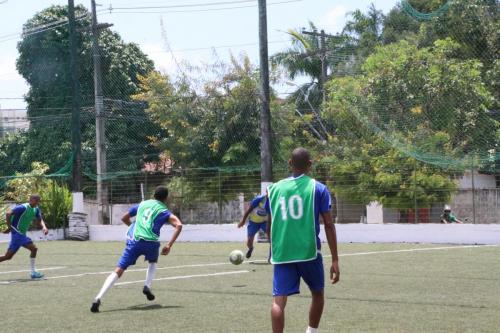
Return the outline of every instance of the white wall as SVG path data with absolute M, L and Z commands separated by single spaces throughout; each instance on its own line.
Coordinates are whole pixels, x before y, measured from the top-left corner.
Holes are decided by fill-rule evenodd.
M 492 189 L 496 188 L 496 183 L 495 176 L 491 175 L 481 174 L 474 170 L 474 189 Z M 472 171 L 466 171 L 463 176 L 459 179 L 458 183 L 459 189 L 472 189 Z

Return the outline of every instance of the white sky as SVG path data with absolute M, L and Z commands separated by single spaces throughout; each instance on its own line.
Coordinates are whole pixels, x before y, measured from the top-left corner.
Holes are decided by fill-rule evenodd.
M 177 62 L 186 62 L 197 64 L 210 61 L 214 56 L 212 47 L 216 48 L 218 56 L 224 59 L 228 57 L 231 52 L 236 55 L 244 52 L 248 54 L 254 63 L 258 63 L 258 30 L 257 1 L 225 0 L 101 0 L 99 10 L 111 7 L 161 6 L 192 5 L 214 2 L 234 2 L 235 4 L 215 6 L 135 10 L 145 12 L 152 11 L 156 13 L 119 13 L 118 9 L 111 12 L 101 11 L 97 20 L 114 24 L 112 29 L 120 34 L 125 41 L 138 43 L 142 49 L 154 61 L 157 68 L 174 75 L 178 69 L 161 36 L 160 20 L 162 17 L 169 42 Z M 371 1 L 355 0 L 299 0 L 291 2 L 272 4 L 288 0 L 268 0 L 268 35 L 270 55 L 287 47 L 289 37 L 283 32 L 290 28 L 306 27 L 309 20 L 328 33 L 339 33 L 345 22 L 347 13 L 355 9 L 366 10 Z M 20 99 L 14 100 L 5 98 L 21 98 L 29 90 L 22 77 L 18 75 L 15 66 L 17 55 L 16 44 L 19 39 L 23 24 L 36 13 L 53 4 L 60 5 L 68 4 L 66 0 L 6 0 L 0 0 L 0 108 L 25 108 L 25 103 Z M 396 4 L 396 0 L 373 0 L 377 8 L 387 12 Z M 226 8 L 233 6 L 250 6 L 252 7 L 227 10 L 192 12 L 173 12 L 173 11 L 214 8 Z M 75 0 L 75 4 L 82 4 L 90 9 L 90 0 L 82 1 Z M 293 90 L 295 87 L 281 88 L 279 90 L 288 89 Z

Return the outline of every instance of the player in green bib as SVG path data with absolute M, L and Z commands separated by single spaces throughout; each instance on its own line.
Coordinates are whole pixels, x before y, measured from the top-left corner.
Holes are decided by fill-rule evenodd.
M 303 148 L 297 148 L 292 153 L 289 163 L 292 169 L 292 177 L 284 179 L 268 187 L 268 200 L 266 208 L 270 214 L 269 222 L 271 245 L 271 263 L 274 264 L 272 319 L 273 333 L 283 333 L 285 324 L 284 312 L 288 296 L 299 293 L 301 277 L 309 288 L 312 294 L 312 301 L 309 314 L 309 326 L 306 333 L 317 333 L 324 306 L 324 272 L 322 256 L 320 252 L 321 244 L 319 237 L 320 227 L 320 215 L 323 219 L 325 233 L 332 257 L 330 276 L 332 283 L 338 282 L 340 275 L 338 261 L 336 233 L 331 213 L 331 199 L 330 194 L 326 186 L 308 176 L 312 163 L 309 152 Z
M 33 221 L 36 221 L 38 225 L 42 228 L 42 232 L 46 235 L 48 234 L 48 230 L 42 218 L 41 212 L 38 206 L 40 202 L 40 195 L 34 194 L 29 197 L 29 202 L 24 204 L 18 205 L 6 213 L 6 219 L 7 229 L 3 233 L 11 233 L 11 241 L 8 249 L 5 255 L 0 257 L 0 262 L 12 259 L 12 258 L 22 246 L 30 251 L 30 262 L 31 266 L 30 275 L 32 279 L 38 279 L 43 277 L 42 273 L 36 271 L 35 265 L 35 261 L 38 249 L 30 238 L 26 234 Z
M 161 252 L 162 255 L 168 255 L 172 247 L 182 230 L 182 224 L 179 218 L 170 212 L 166 206 L 168 195 L 168 189 L 163 186 L 158 186 L 155 190 L 154 199 L 144 201 L 139 204 L 134 206 L 122 217 L 122 221 L 129 227 L 127 234 L 127 240 L 126 247 L 120 259 L 114 272 L 110 274 L 93 302 L 91 308 L 91 312 L 99 312 L 102 298 L 105 294 L 123 274 L 128 267 L 135 264 L 138 258 L 143 255 L 149 263 L 143 290 L 143 294 L 151 301 L 156 299 L 150 288 L 156 272 L 156 267 L 159 255 L 160 241 L 160 230 L 164 224 L 170 223 L 175 229 L 170 240 L 163 248 Z M 131 223 L 132 217 L 136 217 L 136 221 Z

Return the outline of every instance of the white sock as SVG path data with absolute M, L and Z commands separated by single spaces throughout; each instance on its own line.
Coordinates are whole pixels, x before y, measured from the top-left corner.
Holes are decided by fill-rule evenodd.
M 307 330 L 306 329 L 306 333 L 319 333 L 319 329 L 317 328 L 313 328 L 309 326 Z
M 146 277 L 145 286 L 151 289 L 152 282 L 155 276 L 157 263 L 151 263 L 150 261 L 148 268 Z
M 31 273 L 34 273 L 36 271 L 35 264 L 35 259 L 37 258 L 31 258 L 30 256 L 30 263 L 31 269 Z
M 106 293 L 114 284 L 118 279 L 119 278 L 116 272 L 112 272 L 107 278 L 104 283 L 100 291 L 97 296 L 96 295 L 95 301 L 100 300 Z

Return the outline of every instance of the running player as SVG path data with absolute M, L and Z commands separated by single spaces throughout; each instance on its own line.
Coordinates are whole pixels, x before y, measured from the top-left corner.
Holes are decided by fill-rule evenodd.
M 332 257 L 330 276 L 332 283 L 338 282 L 340 275 L 338 260 L 336 232 L 330 211 L 331 205 L 330 195 L 326 186 L 308 176 L 312 163 L 309 152 L 302 148 L 297 148 L 293 152 L 289 163 L 292 169 L 292 177 L 284 179 L 270 186 L 268 190 L 268 200 L 266 207 L 271 215 L 269 219 L 271 244 L 271 262 L 274 266 L 273 293 L 273 302 L 271 312 L 273 333 L 280 333 L 284 332 L 285 320 L 284 312 L 287 301 L 287 297 L 300 292 L 300 277 L 304 280 L 312 294 L 312 301 L 309 314 L 309 326 L 306 333 L 317 333 L 324 306 L 324 272 L 322 256 L 320 252 L 321 244 L 319 237 L 320 227 L 319 216 L 323 217 L 325 233 Z
M 29 202 L 15 207 L 6 213 L 6 220 L 7 228 L 3 233 L 11 233 L 11 241 L 5 255 L 0 257 L 0 262 L 12 259 L 21 246 L 30 251 L 30 260 L 31 268 L 30 275 L 32 279 L 39 279 L 45 276 L 41 273 L 36 271 L 35 262 L 38 249 L 30 238 L 25 235 L 34 219 L 37 222 L 38 226 L 42 228 L 42 232 L 46 235 L 48 234 L 48 230 L 42 218 L 41 211 L 38 206 L 40 202 L 40 195 L 34 194 L 29 197 Z
M 248 250 L 246 254 L 246 258 L 250 258 L 254 249 L 253 245 L 255 236 L 259 231 L 266 232 L 266 228 L 268 215 L 266 210 L 265 205 L 267 199 L 267 195 L 258 195 L 251 201 L 249 206 L 247 210 L 246 210 L 242 219 L 238 225 L 238 229 L 244 226 L 248 217 L 249 219 L 247 230 L 247 244 Z
M 182 224 L 179 218 L 170 212 L 166 205 L 168 194 L 168 189 L 163 186 L 158 186 L 155 190 L 154 199 L 144 201 L 138 205 L 133 207 L 126 213 L 122 219 L 124 223 L 130 226 L 127 235 L 127 242 L 126 247 L 118 263 L 116 268 L 108 277 L 92 304 L 91 308 L 91 312 L 99 312 L 102 297 L 115 283 L 123 274 L 128 267 L 135 264 L 139 256 L 144 255 L 149 264 L 143 289 L 143 293 L 151 302 L 155 297 L 151 290 L 151 285 L 155 275 L 157 262 L 159 255 L 160 242 L 159 241 L 161 227 L 166 223 L 170 223 L 175 229 L 170 241 L 162 248 L 161 255 L 168 255 L 172 247 L 182 230 Z M 131 224 L 130 219 L 136 215 L 136 222 Z

